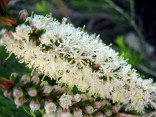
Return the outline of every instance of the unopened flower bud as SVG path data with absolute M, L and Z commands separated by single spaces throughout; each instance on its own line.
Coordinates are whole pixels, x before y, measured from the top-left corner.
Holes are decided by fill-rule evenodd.
M 39 77 L 37 76 L 33 76 L 32 78 L 32 82 L 37 85 L 40 81 Z
M 45 106 L 49 103 L 53 103 L 53 100 L 51 99 L 47 101 L 46 100 L 44 106 Z
M 72 98 L 71 96 L 67 94 L 68 95 L 64 94 L 60 97 L 59 103 L 63 109 L 68 109 L 70 105 L 71 107 L 72 104 L 72 100 L 71 102 Z
M 101 107 L 101 103 L 99 102 L 95 102 L 94 104 L 94 108 L 97 109 L 99 109 Z
M 31 101 L 29 107 L 30 105 L 31 110 L 35 111 L 39 109 L 40 108 L 40 104 L 38 100 L 33 100 Z
M 13 36 L 11 32 L 12 31 L 7 31 L 4 33 L 4 37 L 7 39 L 13 38 Z
M 14 89 L 13 94 L 14 97 L 18 97 L 18 98 L 23 96 L 23 90 L 19 88 L 15 88 L 17 89 Z
M 64 87 L 63 86 L 62 91 L 63 93 L 67 93 L 68 91 L 68 89 Z
M 31 25 L 31 26 L 33 30 L 37 30 L 37 27 L 32 24 Z
M 4 96 L 9 98 L 11 96 L 11 92 L 9 92 L 6 90 L 3 92 Z
M 24 20 L 28 17 L 28 13 L 26 9 L 22 10 L 19 12 L 19 16 L 21 20 L 22 19 Z
M 112 112 L 118 112 L 120 109 L 120 105 L 117 105 L 113 106 L 112 110 L 114 111 Z
M 51 103 L 46 104 L 45 108 L 46 114 L 54 114 L 56 110 L 56 105 L 55 104 L 51 102 Z
M 59 111 L 58 116 L 59 117 L 72 117 L 71 113 L 69 112 L 71 111 L 64 109 L 66 110 Z
M 80 109 L 75 109 L 74 112 L 74 117 L 82 117 L 82 110 Z
M 110 110 L 106 110 L 105 115 L 109 117 L 110 116 L 112 115 L 112 111 Z
M 88 105 L 85 109 L 85 112 L 88 114 L 90 114 L 94 112 L 94 110 L 92 106 Z
M 96 117 L 104 117 L 103 113 L 97 113 Z
M 87 100 L 87 96 L 86 95 L 82 95 L 81 98 L 82 101 L 86 101 Z
M 14 103 L 15 101 L 15 104 L 19 106 L 23 104 L 25 102 L 24 98 L 15 98 Z
M 108 100 L 101 100 L 101 105 L 102 107 L 106 105 L 109 105 L 110 104 Z
M 32 88 L 28 89 L 28 95 L 32 97 L 36 96 L 37 94 L 37 90 Z
M 47 81 L 42 81 L 40 85 L 41 86 L 48 86 L 49 85 Z
M 57 93 L 61 92 L 61 87 L 57 85 L 56 84 L 53 88 L 53 92 Z
M 21 80 L 24 84 L 28 84 L 26 83 L 30 82 L 30 77 L 27 75 L 23 75 L 21 79 Z
M 14 73 L 11 73 L 10 78 L 10 80 L 15 81 L 13 80 L 17 80 L 15 79 L 19 76 L 18 75 L 16 72 L 12 72 Z
M 55 114 L 46 114 L 44 115 L 42 116 L 44 117 L 55 117 Z
M 75 103 L 79 102 L 81 99 L 81 98 L 80 94 L 77 94 L 72 97 L 72 101 Z
M 45 95 L 49 95 L 50 94 L 52 90 L 51 86 L 44 86 L 43 91 L 43 92 Z

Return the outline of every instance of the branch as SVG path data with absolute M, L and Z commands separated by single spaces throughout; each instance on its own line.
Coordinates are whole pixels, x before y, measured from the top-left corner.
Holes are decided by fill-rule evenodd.
M 145 39 L 142 33 L 136 23 L 134 17 L 135 19 L 134 15 L 135 17 L 134 12 L 134 3 L 135 2 L 131 1 L 131 8 L 130 6 L 131 10 L 131 16 L 124 11 L 123 9 L 118 6 L 113 2 L 109 0 L 106 0 L 106 2 L 107 4 L 118 12 L 122 15 L 129 21 L 131 25 L 134 29 L 139 37 L 140 45 L 141 49 L 142 47 L 142 52 L 145 58 L 147 58 L 148 52 L 147 54 L 147 50 L 144 45 L 145 45 Z
M 156 77 L 156 72 L 154 71 L 153 71 L 145 66 L 142 65 L 138 65 L 138 68 L 151 75 L 155 77 Z

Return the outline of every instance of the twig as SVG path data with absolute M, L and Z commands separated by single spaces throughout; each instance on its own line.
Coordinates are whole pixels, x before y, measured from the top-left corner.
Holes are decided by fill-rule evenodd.
M 130 0 L 130 6 L 131 14 L 131 18 L 135 20 L 135 11 L 134 4 L 134 0 Z
M 131 8 L 130 6 L 131 10 L 131 16 L 124 11 L 123 9 L 118 6 L 113 2 L 110 0 L 106 0 L 106 3 L 111 7 L 121 14 L 122 15 L 129 21 L 131 25 L 134 29 L 139 37 L 140 45 L 141 49 L 142 47 L 142 52 L 145 58 L 146 57 L 147 57 L 148 54 L 147 53 L 146 46 L 145 48 L 143 47 L 147 44 L 145 44 L 145 40 L 143 35 L 137 25 L 134 18 L 135 18 L 134 11 L 134 2 L 131 2 Z
M 67 19 L 67 20 L 70 24 L 71 21 L 70 18 L 68 14 L 66 5 L 61 1 L 63 0 L 52 0 L 59 8 L 60 10 Z
M 156 72 L 154 71 L 153 71 L 145 66 L 142 65 L 138 65 L 138 68 L 151 75 L 155 77 L 156 77 Z

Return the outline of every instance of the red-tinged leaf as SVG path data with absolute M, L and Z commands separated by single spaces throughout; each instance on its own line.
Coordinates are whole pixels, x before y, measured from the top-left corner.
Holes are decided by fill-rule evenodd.
M 9 1 L 10 0 L 0 0 L 0 4 L 2 8 L 4 8 L 8 5 Z
M 10 26 L 17 26 L 16 20 L 14 18 L 10 17 L 6 17 L 0 16 L 0 19 Z
M 6 80 L 4 81 L 6 85 L 7 84 L 14 85 L 14 84 L 15 83 L 10 80 Z
M 2 87 L 6 89 L 8 89 L 12 87 L 12 85 L 4 84 L 0 84 L 0 87 Z

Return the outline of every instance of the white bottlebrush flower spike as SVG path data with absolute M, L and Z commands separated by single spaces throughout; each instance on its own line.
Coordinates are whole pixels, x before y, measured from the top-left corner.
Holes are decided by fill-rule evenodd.
M 142 111 L 149 103 L 148 99 L 152 101 L 153 96 L 155 92 L 155 87 L 151 85 L 151 80 L 142 80 L 136 72 L 136 70 L 132 69 L 130 65 L 112 49 L 108 46 L 102 43 L 98 36 L 90 35 L 85 32 L 80 28 L 75 28 L 72 24 L 66 23 L 66 19 L 64 17 L 61 23 L 49 16 L 35 15 L 33 17 L 29 17 L 25 20 L 30 24 L 25 23 L 18 25 L 15 32 L 11 32 L 14 38 L 10 39 L 6 38 L 5 43 L 6 48 L 8 52 L 13 53 L 19 58 L 21 63 L 25 62 L 29 68 L 35 68 L 39 73 L 43 73 L 51 78 L 56 79 L 58 83 L 66 83 L 72 88 L 75 84 L 78 88 L 78 89 L 84 92 L 88 91 L 88 94 L 92 95 L 96 95 L 102 98 L 106 98 L 111 100 L 114 102 L 120 102 L 124 104 L 128 104 L 127 109 L 133 109 L 138 111 Z M 34 32 L 41 30 L 45 30 L 40 36 L 36 36 L 37 41 L 32 40 L 30 36 L 33 36 Z

